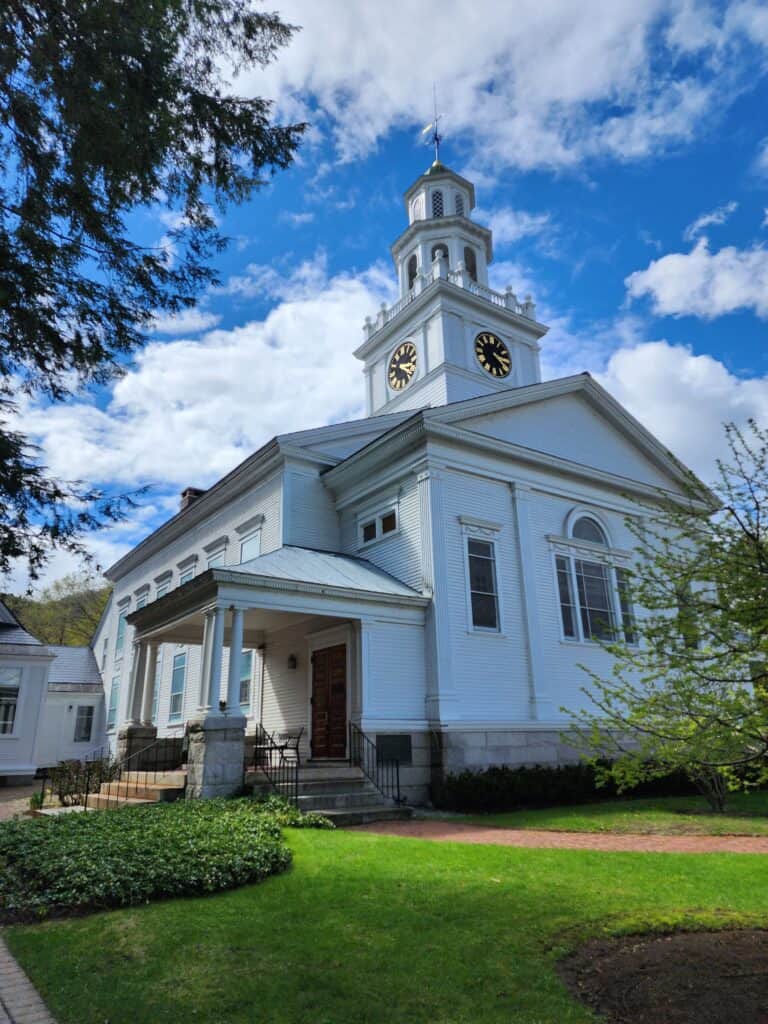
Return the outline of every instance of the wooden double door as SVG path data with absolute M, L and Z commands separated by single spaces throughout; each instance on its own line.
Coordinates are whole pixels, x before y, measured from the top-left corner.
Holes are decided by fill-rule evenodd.
M 314 651 L 312 658 L 312 680 L 311 713 L 312 729 L 311 746 L 313 758 L 345 758 L 347 754 L 347 646 L 342 644 Z

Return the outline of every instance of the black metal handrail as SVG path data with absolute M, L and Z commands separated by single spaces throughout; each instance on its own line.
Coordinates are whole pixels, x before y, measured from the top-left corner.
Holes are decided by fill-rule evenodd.
M 268 731 L 258 724 L 256 731 L 252 769 L 262 772 L 275 792 L 293 805 L 298 806 L 299 759 L 286 757 L 286 749 L 285 744 L 278 743 Z
M 359 767 L 382 795 L 393 800 L 397 804 L 404 803 L 400 788 L 400 763 L 398 759 L 390 758 L 379 758 L 376 743 L 354 723 L 349 722 L 349 760 L 351 765 Z
M 63 806 L 82 806 L 85 811 L 93 795 L 104 797 L 106 806 L 117 806 L 126 800 L 147 798 L 156 795 L 156 787 L 162 784 L 162 775 L 181 769 L 183 762 L 183 740 L 175 738 L 161 737 L 120 761 L 113 757 L 109 748 L 97 748 L 87 754 L 83 760 L 64 761 L 52 768 L 45 769 L 42 777 L 41 804 L 46 805 L 46 798 L 57 799 Z

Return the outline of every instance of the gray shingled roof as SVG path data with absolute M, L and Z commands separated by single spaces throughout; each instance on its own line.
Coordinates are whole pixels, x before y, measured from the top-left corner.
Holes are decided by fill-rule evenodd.
M 236 566 L 226 567 L 232 571 L 265 577 L 344 588 L 395 596 L 412 597 L 421 596 L 416 591 L 366 560 L 331 552 L 290 546 L 286 546 Z
M 91 647 L 85 646 L 48 645 L 50 652 L 56 656 L 50 668 L 49 684 L 95 684 L 101 687 L 101 679 L 95 657 Z
M 0 600 L 0 645 L 9 644 L 31 646 L 43 646 L 38 640 L 21 625 L 17 619 L 4 603 Z

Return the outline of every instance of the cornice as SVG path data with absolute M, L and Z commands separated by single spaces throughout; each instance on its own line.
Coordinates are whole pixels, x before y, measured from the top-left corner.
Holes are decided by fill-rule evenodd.
M 393 260 L 397 260 L 402 250 L 408 247 L 418 235 L 436 236 L 444 235 L 455 228 L 459 228 L 467 234 L 475 236 L 483 243 L 488 264 L 493 261 L 492 231 L 465 216 L 452 215 L 439 218 L 432 218 L 417 220 L 411 223 L 391 245 L 390 250 Z

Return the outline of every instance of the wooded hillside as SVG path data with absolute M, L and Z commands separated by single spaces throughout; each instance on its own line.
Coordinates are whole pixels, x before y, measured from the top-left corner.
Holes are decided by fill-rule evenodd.
M 81 573 L 69 574 L 41 591 L 39 595 L 32 597 L 13 595 L 3 595 L 2 599 L 29 632 L 42 642 L 52 644 L 86 645 L 90 643 L 112 588 L 100 578 Z

